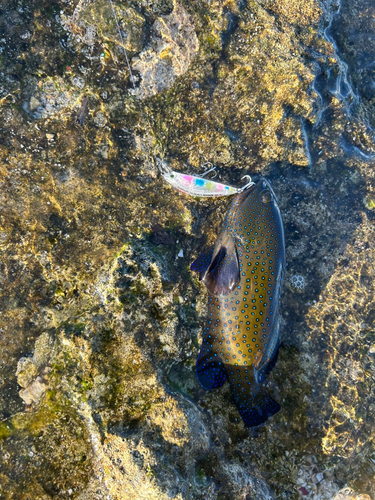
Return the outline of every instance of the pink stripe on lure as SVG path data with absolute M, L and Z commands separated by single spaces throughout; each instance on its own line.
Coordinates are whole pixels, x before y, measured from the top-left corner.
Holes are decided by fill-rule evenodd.
M 197 176 L 184 174 L 171 170 L 165 162 L 158 160 L 157 163 L 162 176 L 173 187 L 183 192 L 192 196 L 203 197 L 217 197 L 234 195 L 240 192 L 254 184 L 251 180 L 251 177 L 247 175 L 242 178 L 249 178 L 249 182 L 241 188 L 232 187 Z

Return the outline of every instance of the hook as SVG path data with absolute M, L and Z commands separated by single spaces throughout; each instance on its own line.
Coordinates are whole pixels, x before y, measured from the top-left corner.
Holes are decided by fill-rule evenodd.
M 217 168 L 213 166 L 211 162 L 206 162 L 201 166 L 203 167 L 208 166 L 208 169 L 203 172 L 203 174 L 201 174 L 201 177 L 203 177 L 207 174 L 211 172 L 215 172 L 215 175 L 211 178 L 214 178 L 217 174 L 216 169 Z
M 243 176 L 240 180 L 248 178 L 248 182 L 241 188 L 239 188 L 239 192 L 241 192 L 255 184 L 256 183 L 252 182 L 251 176 L 247 175 Z

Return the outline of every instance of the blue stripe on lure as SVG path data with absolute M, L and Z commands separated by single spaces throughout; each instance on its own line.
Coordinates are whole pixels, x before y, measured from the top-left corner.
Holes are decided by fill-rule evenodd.
M 285 259 L 283 224 L 275 195 L 268 182 L 262 178 L 235 197 L 228 212 L 221 232 L 214 246 L 195 260 L 190 269 L 198 273 L 208 290 L 208 312 L 203 334 L 203 340 L 197 362 L 197 377 L 202 386 L 208 390 L 220 387 L 228 379 L 236 406 L 246 426 L 253 427 L 261 424 L 280 410 L 280 405 L 266 393 L 263 382 L 276 363 L 279 344 L 279 302 Z
M 215 197 L 228 196 L 240 193 L 252 185 L 251 177 L 247 175 L 242 178 L 249 178 L 248 183 L 241 188 L 238 188 L 230 186 L 201 177 L 192 175 L 184 174 L 171 170 L 166 163 L 159 160 L 157 163 L 162 176 L 166 181 L 176 189 L 192 196 L 201 197 Z

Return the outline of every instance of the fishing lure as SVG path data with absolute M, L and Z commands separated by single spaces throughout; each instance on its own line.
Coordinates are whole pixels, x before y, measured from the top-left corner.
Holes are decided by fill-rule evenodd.
M 203 177 L 180 173 L 170 169 L 166 163 L 160 160 L 157 160 L 157 164 L 163 178 L 171 185 L 175 188 L 189 195 L 199 197 L 217 197 L 228 196 L 240 193 L 254 184 L 249 175 L 245 175 L 242 179 L 247 178 L 248 182 L 243 187 L 238 188 L 210 180 Z M 213 169 L 211 169 L 204 173 L 206 174 Z
M 184 174 L 171 170 L 165 162 L 158 159 L 156 161 L 162 176 L 170 185 L 183 192 L 192 196 L 201 197 L 217 197 L 228 196 L 240 193 L 244 190 L 253 185 L 250 176 L 246 175 L 241 179 L 247 178 L 248 182 L 244 187 L 238 188 L 230 186 L 201 177 L 192 175 Z M 114 18 L 121 42 L 132 84 L 136 93 L 135 80 L 131 68 L 117 16 L 114 8 L 113 1 L 109 0 Z M 138 105 L 143 122 L 148 125 L 143 114 L 141 106 L 137 98 Z M 84 2 L 89 0 L 81 0 Z

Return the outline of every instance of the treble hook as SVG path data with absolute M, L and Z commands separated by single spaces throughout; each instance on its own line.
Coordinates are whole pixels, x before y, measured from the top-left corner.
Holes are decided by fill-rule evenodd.
M 201 174 L 201 177 L 203 177 L 207 175 L 207 174 L 211 172 L 215 172 L 215 175 L 211 178 L 214 178 L 217 174 L 215 165 L 214 167 L 211 162 L 206 162 L 201 166 L 203 167 L 208 166 L 208 169 Z M 211 169 L 210 167 L 211 165 Z
M 240 187 L 238 191 L 241 192 L 255 184 L 252 180 L 251 177 L 252 176 L 246 175 L 242 177 L 241 180 L 247 178 L 248 180 L 248 181 L 241 189 Z

